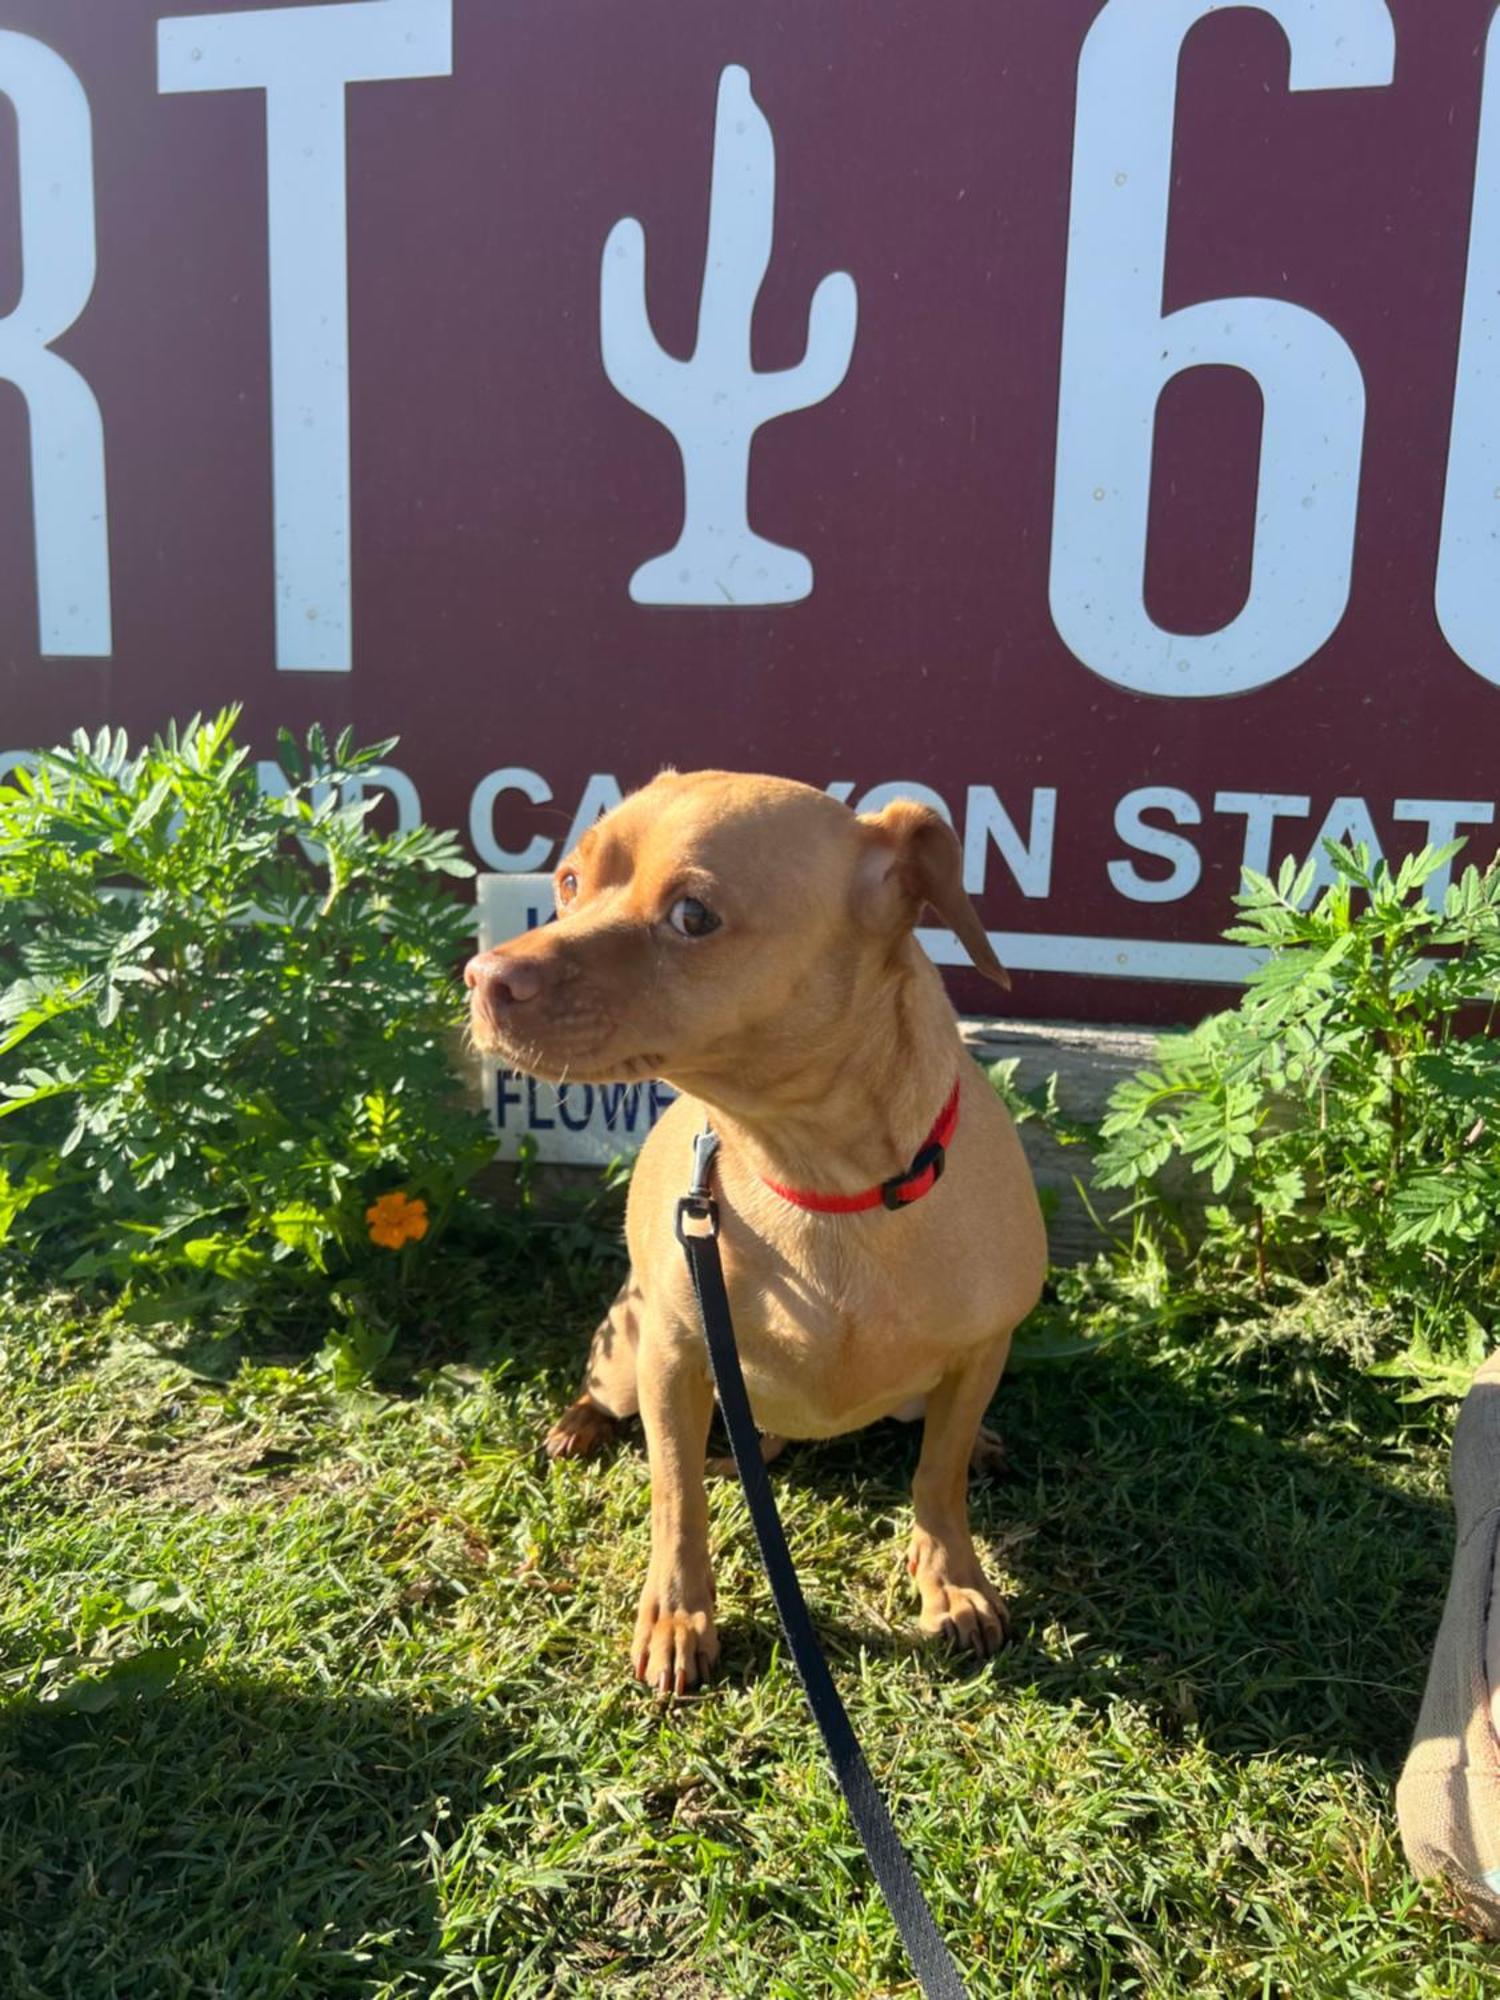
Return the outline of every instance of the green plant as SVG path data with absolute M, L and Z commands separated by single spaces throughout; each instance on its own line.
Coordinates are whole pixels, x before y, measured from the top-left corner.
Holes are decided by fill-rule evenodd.
M 1035 1121 L 1053 1143 L 1060 1147 L 1094 1144 L 1098 1136 L 1095 1128 L 1067 1114 L 1060 1104 L 1058 1074 L 1054 1070 L 1035 1086 L 1023 1087 L 1017 1080 L 1021 1060 L 1018 1056 L 990 1062 L 979 1057 L 980 1064 L 996 1094 L 1006 1106 L 1018 1128 Z
M 386 835 L 370 826 L 372 771 L 391 745 L 355 750 L 347 732 L 331 743 L 315 728 L 303 747 L 282 732 L 279 785 L 263 790 L 227 711 L 130 750 L 122 733 L 81 734 L 0 788 L 0 1237 L 50 1271 L 125 1283 L 140 1315 L 192 1307 L 298 1309 L 334 1332 L 334 1360 L 356 1371 L 376 1362 L 394 1339 L 415 1274 L 492 1145 L 480 1116 L 459 1102 L 449 1054 L 459 1006 L 451 968 L 469 933 L 469 915 L 441 881 L 471 873 L 452 837 L 426 828 Z
M 1173 1172 L 1210 1195 L 1199 1269 L 1228 1278 L 1351 1276 L 1387 1297 L 1486 1311 L 1500 1264 L 1500 1046 L 1489 1032 L 1500 978 L 1500 867 L 1468 868 L 1435 905 L 1424 892 L 1462 844 L 1423 850 L 1393 870 L 1360 846 L 1328 845 L 1334 883 L 1308 908 L 1314 868 L 1287 863 L 1274 881 L 1248 871 L 1230 938 L 1265 954 L 1239 1006 L 1158 1044 L 1156 1066 L 1117 1085 L 1104 1123 L 1096 1176 L 1100 1186 L 1133 1190 L 1160 1215 Z

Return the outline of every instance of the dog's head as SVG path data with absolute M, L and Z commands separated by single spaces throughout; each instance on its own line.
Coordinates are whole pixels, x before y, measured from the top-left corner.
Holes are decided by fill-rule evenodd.
M 559 920 L 478 955 L 466 967 L 474 1040 L 482 1051 L 543 1078 L 600 1081 L 662 1076 L 691 1088 L 783 1075 L 856 1034 L 871 982 L 894 976 L 925 905 L 956 932 L 979 970 L 1009 985 L 962 883 L 960 845 L 948 824 L 930 808 L 903 799 L 864 819 L 818 790 L 778 778 L 706 772 L 662 775 L 599 821 L 558 866 L 553 880 Z

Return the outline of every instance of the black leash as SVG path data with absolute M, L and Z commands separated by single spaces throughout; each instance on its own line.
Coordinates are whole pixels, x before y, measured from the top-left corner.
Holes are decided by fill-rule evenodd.
M 701 1316 L 719 1402 L 783 1632 L 852 1819 L 927 2000 L 969 2000 L 960 1974 L 942 1939 L 865 1760 L 819 1644 L 780 1522 L 740 1366 L 718 1244 L 719 1210 L 709 1191 L 718 1137 L 707 1130 L 696 1139 L 693 1188 L 678 1203 L 676 1230 L 686 1256 Z

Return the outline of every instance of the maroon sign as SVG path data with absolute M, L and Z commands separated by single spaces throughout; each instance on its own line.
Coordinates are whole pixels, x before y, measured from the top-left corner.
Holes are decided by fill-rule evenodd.
M 0 400 L 0 762 L 84 723 L 136 731 L 238 698 L 257 744 L 316 719 L 402 740 L 387 780 L 396 811 L 462 827 L 487 868 L 545 870 L 579 824 L 663 763 L 783 770 L 869 807 L 899 789 L 938 800 L 964 839 L 967 877 L 1030 1015 L 1180 1018 L 1244 970 L 1217 941 L 1240 870 L 1351 832 L 1394 853 L 1460 831 L 1487 858 L 1500 794 L 1500 66 L 1488 0 L 1044 1 L 747 10 L 715 0 L 501 6 L 490 0 L 376 0 L 163 14 L 159 0 L 8 0 L 0 36 L 0 376 L 19 391 Z

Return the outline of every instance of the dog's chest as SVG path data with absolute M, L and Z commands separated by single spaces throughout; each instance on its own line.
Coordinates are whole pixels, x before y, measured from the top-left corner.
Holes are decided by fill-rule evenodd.
M 782 1261 L 771 1271 L 731 1286 L 742 1362 L 756 1419 L 762 1430 L 792 1437 L 832 1436 L 900 1412 L 929 1393 L 963 1348 L 993 1333 L 993 1314 L 984 1310 L 982 1269 L 960 1282 L 950 1262 L 922 1259 L 901 1274 L 836 1256 Z

